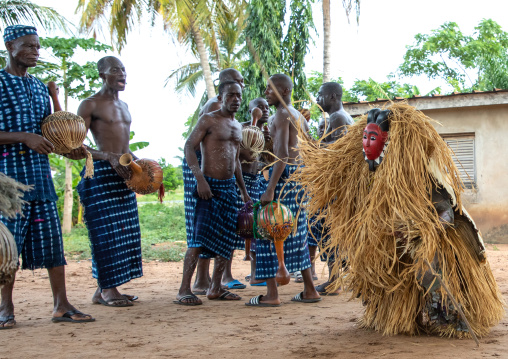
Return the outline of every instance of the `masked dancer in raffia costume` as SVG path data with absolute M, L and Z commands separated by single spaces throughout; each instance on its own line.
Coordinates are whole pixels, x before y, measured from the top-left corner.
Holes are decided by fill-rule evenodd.
M 342 285 L 351 291 L 353 298 L 360 297 L 365 306 L 365 312 L 359 323 L 362 327 L 374 329 L 386 335 L 402 333 L 413 335 L 421 332 L 434 333 L 442 336 L 467 337 L 472 336 L 444 288 L 432 273 L 437 273 L 461 307 L 475 334 L 482 337 L 504 316 L 503 299 L 486 258 L 484 245 L 479 232 L 463 207 L 461 199 L 462 184 L 450 150 L 432 125 L 433 121 L 415 108 L 403 103 L 391 105 L 385 112 L 375 108 L 350 127 L 347 135 L 325 148 L 311 140 L 301 140 L 299 145 L 304 164 L 298 176 L 308 195 L 308 211 L 323 217 L 332 237 L 328 249 L 340 259 L 347 258 L 350 266 L 346 276 L 339 268 L 341 261 L 337 259 L 334 270 L 339 278 L 327 289 L 332 292 Z

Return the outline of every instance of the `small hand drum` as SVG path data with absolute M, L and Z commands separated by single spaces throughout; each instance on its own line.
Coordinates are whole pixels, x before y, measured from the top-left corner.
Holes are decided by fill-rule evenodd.
M 49 115 L 42 122 L 41 127 L 42 135 L 54 145 L 56 154 L 67 154 L 73 150 L 82 146 L 87 132 L 85 122 L 81 117 L 69 112 L 63 111 L 58 111 Z M 93 176 L 93 160 L 91 154 L 87 151 L 86 171 L 85 176 L 87 178 Z

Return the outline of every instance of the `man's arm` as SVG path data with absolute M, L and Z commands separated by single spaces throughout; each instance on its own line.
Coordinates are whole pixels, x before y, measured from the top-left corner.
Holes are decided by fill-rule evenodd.
M 22 143 L 38 153 L 48 155 L 54 151 L 54 147 L 52 143 L 43 137 L 37 134 L 32 133 L 20 132 L 8 132 L 0 131 L 0 145 L 19 143 Z
M 273 167 L 272 174 L 265 192 L 260 199 L 262 204 L 264 205 L 274 200 L 274 194 L 276 186 L 285 168 L 288 161 L 289 153 L 289 128 L 291 121 L 287 118 L 286 111 L 281 111 L 274 117 L 274 125 L 276 129 L 274 138 L 273 139 L 273 148 L 277 161 Z
M 186 141 L 184 148 L 184 154 L 188 165 L 197 180 L 197 189 L 199 197 L 206 200 L 210 199 L 212 197 L 212 193 L 208 184 L 202 172 L 194 149 L 199 145 L 207 134 L 210 120 L 210 115 L 205 115 L 200 117 L 195 127 Z
M 245 203 L 249 201 L 251 201 L 251 199 L 247 192 L 243 178 L 241 165 L 240 158 L 240 146 L 238 145 L 236 156 L 235 174 L 237 186 L 239 187 L 243 202 Z

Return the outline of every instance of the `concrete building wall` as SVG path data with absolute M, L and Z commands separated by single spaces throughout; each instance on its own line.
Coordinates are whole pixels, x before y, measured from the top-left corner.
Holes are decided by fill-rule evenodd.
M 508 146 L 508 105 L 496 105 L 492 106 L 471 107 L 449 109 L 427 110 L 422 111 L 428 116 L 440 122 L 443 126 L 436 126 L 437 131 L 441 134 L 475 133 L 475 151 L 476 189 L 465 189 L 464 200 L 464 205 L 475 221 L 483 236 L 485 241 L 493 243 L 508 243 Z
M 415 106 L 431 118 L 441 123 L 443 126 L 436 126 L 437 131 L 443 135 L 474 133 L 475 141 L 476 189 L 466 189 L 463 198 L 465 207 L 475 221 L 482 234 L 485 241 L 491 243 L 508 243 L 508 92 L 495 93 L 474 94 L 447 96 L 436 98 L 416 98 L 409 100 L 409 104 Z M 386 101 L 380 101 L 372 103 L 345 104 L 344 109 L 354 116 L 365 113 L 372 107 L 382 107 Z

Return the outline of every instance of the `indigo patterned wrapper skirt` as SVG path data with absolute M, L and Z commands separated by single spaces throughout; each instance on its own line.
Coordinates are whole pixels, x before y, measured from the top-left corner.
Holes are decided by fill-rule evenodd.
M 259 177 L 257 174 L 255 175 L 248 173 L 242 173 L 244 182 L 248 193 L 252 200 L 254 204 L 258 201 L 260 196 Z M 245 250 L 245 240 L 236 234 L 235 241 L 235 249 Z M 237 197 L 237 209 L 240 210 L 244 206 L 244 202 L 242 200 L 239 188 L 236 185 Z M 255 241 L 251 241 L 251 250 L 255 249 Z
M 131 280 L 142 276 L 141 238 L 136 197 L 135 193 L 128 189 L 124 181 L 116 172 L 107 161 L 94 161 L 94 178 L 82 178 L 77 188 L 84 211 L 84 216 L 90 239 L 92 252 L 92 267 L 93 277 L 97 279 L 100 288 L 105 289 L 117 287 Z M 85 175 L 83 169 L 81 176 Z
M 197 191 L 193 192 L 197 200 L 194 216 L 194 235 L 193 242 L 202 248 L 202 253 L 205 258 L 220 256 L 230 260 L 232 252 L 235 247 L 235 243 L 237 223 L 237 207 L 235 178 L 224 180 L 219 180 L 205 176 L 211 190 L 213 197 L 209 200 L 200 199 L 197 195 Z
M 17 249 L 22 258 L 22 269 L 28 269 L 33 270 L 41 268 L 52 268 L 64 265 L 66 264 L 61 233 L 61 227 L 56 202 L 52 201 L 38 201 L 37 200 L 24 203 L 22 213 L 11 219 L 7 218 L 0 215 L 0 219 L 13 235 L 17 245 Z
M 290 273 L 307 269 L 311 266 L 307 240 L 308 231 L 306 214 L 299 205 L 302 198 L 301 186 L 295 182 L 286 182 L 290 175 L 299 167 L 295 165 L 287 165 L 277 184 L 274 197 L 274 201 L 280 198 L 280 202 L 288 207 L 292 212 L 294 217 L 298 216 L 296 233 L 289 236 L 284 243 L 284 258 L 286 267 Z M 278 263 L 275 248 L 271 241 L 263 239 L 256 239 L 256 271 L 255 275 L 256 279 L 260 279 L 275 278 L 278 267 Z M 270 176 L 272 173 L 273 168 L 270 168 Z
M 194 195 L 197 183 L 195 177 L 193 173 L 189 167 L 185 158 L 183 160 L 182 167 L 184 187 L 184 199 L 185 219 L 187 239 L 187 243 L 188 247 L 200 247 L 193 242 L 194 230 L 193 226 L 194 218 L 194 213 L 197 199 Z M 196 155 L 198 159 L 199 166 L 201 166 L 201 152 L 196 150 Z

